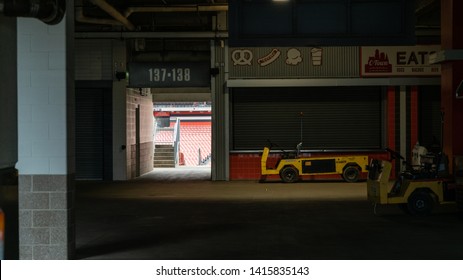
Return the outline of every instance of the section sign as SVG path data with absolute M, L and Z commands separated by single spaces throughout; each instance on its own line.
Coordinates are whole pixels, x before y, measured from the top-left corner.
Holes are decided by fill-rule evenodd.
M 144 88 L 169 88 L 192 87 L 209 87 L 211 78 L 209 62 L 141 62 L 128 63 L 129 79 L 129 87 Z

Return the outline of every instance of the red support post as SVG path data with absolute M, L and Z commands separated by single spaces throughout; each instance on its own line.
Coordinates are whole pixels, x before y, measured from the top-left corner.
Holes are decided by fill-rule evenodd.
M 453 172 L 453 160 L 456 155 L 463 155 L 463 130 L 461 129 L 463 121 L 463 99 L 456 99 L 456 90 L 459 84 L 463 79 L 463 60 L 456 60 L 454 61 L 446 61 L 441 64 L 441 105 L 444 113 L 443 134 L 443 151 L 449 158 L 449 167 L 452 174 Z M 463 21 L 463 17 L 461 13 L 463 10 L 463 1 L 459 0 L 441 0 L 441 46 L 443 50 L 459 49 L 463 49 Z

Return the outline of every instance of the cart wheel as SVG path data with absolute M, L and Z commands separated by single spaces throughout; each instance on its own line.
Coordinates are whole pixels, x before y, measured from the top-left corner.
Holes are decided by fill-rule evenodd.
M 359 169 L 355 166 L 346 166 L 344 170 L 342 176 L 346 182 L 350 182 L 352 183 L 357 181 L 359 177 Z
M 285 166 L 280 172 L 280 177 L 284 183 L 292 183 L 298 181 L 299 177 L 298 170 L 295 168 L 291 166 Z
M 430 193 L 425 191 L 414 191 L 416 192 L 412 193 L 408 199 L 408 204 L 407 202 L 408 209 L 411 215 L 418 216 L 426 216 L 431 214 L 434 204 L 434 200 Z

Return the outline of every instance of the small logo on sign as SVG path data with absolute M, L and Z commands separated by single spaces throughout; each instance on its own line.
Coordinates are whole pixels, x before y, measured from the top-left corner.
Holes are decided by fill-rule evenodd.
M 365 64 L 365 73 L 391 73 L 392 71 L 392 66 L 389 62 L 388 55 L 383 52 L 380 53 L 379 49 L 375 49 L 375 55 L 369 57 L 367 64 Z

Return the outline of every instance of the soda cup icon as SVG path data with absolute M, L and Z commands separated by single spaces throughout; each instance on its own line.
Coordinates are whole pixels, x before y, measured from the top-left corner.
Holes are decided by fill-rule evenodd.
M 312 65 L 315 66 L 321 66 L 322 64 L 322 55 L 323 49 L 321 48 L 313 48 L 311 49 Z

